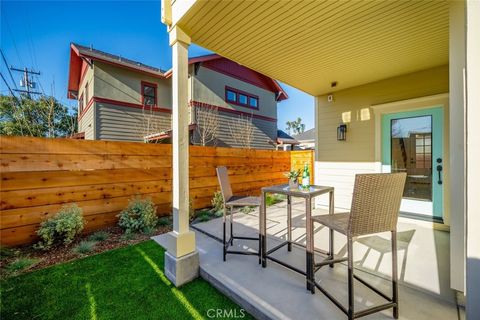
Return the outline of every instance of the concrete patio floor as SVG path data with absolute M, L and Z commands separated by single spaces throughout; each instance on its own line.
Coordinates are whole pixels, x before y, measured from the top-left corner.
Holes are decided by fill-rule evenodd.
M 258 319 L 346 319 L 345 315 L 317 289 L 313 296 L 305 289 L 305 277 L 268 260 L 267 268 L 260 267 L 257 256 L 228 255 L 226 263 L 222 261 L 222 246 L 219 240 L 222 233 L 222 219 L 218 218 L 202 223 L 195 224 L 197 247 L 200 254 L 200 275 Z M 463 319 L 463 312 L 455 303 L 453 291 L 443 290 L 432 294 L 428 288 L 417 288 L 414 284 L 405 282 L 405 263 L 412 238 L 408 221 L 399 221 L 399 275 L 401 282 L 399 290 L 400 319 Z M 391 259 L 389 254 L 390 242 L 380 234 L 359 241 L 354 250 L 358 252 L 355 256 L 356 273 L 389 295 L 391 291 L 387 275 Z M 346 266 L 338 263 L 334 269 L 322 268 L 316 275 L 316 279 L 338 299 L 346 304 L 347 300 Z M 272 248 L 286 239 L 286 201 L 268 208 L 268 248 Z M 234 229 L 236 235 L 258 236 L 258 210 L 247 214 L 239 212 L 234 213 Z M 356 280 L 355 285 L 355 309 L 359 310 L 385 301 Z M 294 202 L 292 213 L 293 239 L 299 243 L 304 244 L 305 227 L 303 203 L 298 200 Z M 301 269 L 305 269 L 305 249 L 294 245 L 292 251 L 288 252 L 286 247 L 275 252 L 275 257 L 287 262 Z M 315 247 L 327 249 L 327 233 L 321 226 L 315 226 Z M 257 250 L 259 244 L 255 241 L 236 240 L 234 244 L 237 250 Z M 335 252 L 341 256 L 345 254 L 344 239 L 336 233 L 335 244 Z M 392 319 L 392 309 L 365 317 L 365 319 Z M 368 261 L 371 250 L 378 252 L 376 261 Z M 164 235 L 153 237 L 160 245 L 164 244 Z M 328 212 L 322 208 L 314 210 L 314 214 L 322 214 Z M 324 257 L 317 255 L 316 260 L 319 261 Z

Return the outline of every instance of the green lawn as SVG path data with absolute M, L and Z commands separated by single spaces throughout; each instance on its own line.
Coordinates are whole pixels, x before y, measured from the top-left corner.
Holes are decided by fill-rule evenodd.
M 1 319 L 157 319 L 208 319 L 217 313 L 216 309 L 225 310 L 224 318 L 234 317 L 252 319 L 238 306 L 202 279 L 198 279 L 178 289 L 173 286 L 163 274 L 164 260 L 164 250 L 153 241 L 148 241 L 136 245 L 123 248 L 11 278 L 1 281 Z

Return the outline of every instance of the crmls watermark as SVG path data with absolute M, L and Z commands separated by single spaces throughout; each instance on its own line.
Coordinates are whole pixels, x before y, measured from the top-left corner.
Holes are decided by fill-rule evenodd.
M 241 319 L 245 317 L 246 313 L 244 309 L 208 309 L 207 314 L 208 318 L 218 318 L 237 319 Z

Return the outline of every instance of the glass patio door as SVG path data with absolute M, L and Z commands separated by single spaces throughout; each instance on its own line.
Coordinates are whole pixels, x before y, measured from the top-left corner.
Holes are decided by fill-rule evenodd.
M 443 213 L 443 174 L 445 168 L 443 162 L 443 107 L 433 108 L 407 112 L 385 114 L 382 118 L 382 172 L 407 172 L 407 178 L 401 208 L 403 214 L 430 218 L 436 221 L 442 221 Z

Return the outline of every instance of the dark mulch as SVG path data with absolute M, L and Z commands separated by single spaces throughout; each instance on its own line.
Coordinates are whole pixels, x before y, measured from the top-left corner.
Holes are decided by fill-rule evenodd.
M 80 258 L 93 255 L 113 249 L 124 247 L 142 242 L 148 240 L 151 236 L 165 233 L 171 231 L 171 226 L 159 226 L 148 234 L 134 234 L 127 238 L 122 229 L 116 225 L 114 227 L 104 228 L 88 234 L 83 235 L 70 244 L 66 246 L 61 245 L 54 247 L 47 251 L 34 249 L 32 245 L 13 248 L 14 256 L 6 258 L 0 260 L 0 269 L 2 276 L 6 275 L 5 268 L 9 264 L 20 257 L 26 257 L 39 259 L 39 262 L 22 272 L 41 269 L 53 265 L 66 262 Z M 99 231 L 104 231 L 109 234 L 108 239 L 97 242 L 93 250 L 86 254 L 78 254 L 72 250 L 82 241 L 89 240 L 90 235 Z

